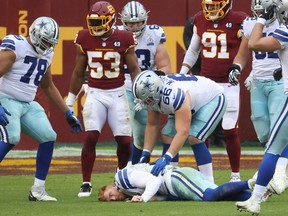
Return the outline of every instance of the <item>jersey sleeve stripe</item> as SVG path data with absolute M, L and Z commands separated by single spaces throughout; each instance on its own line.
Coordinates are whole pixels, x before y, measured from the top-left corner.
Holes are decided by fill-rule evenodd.
M 129 178 L 128 180 L 127 169 L 124 169 L 118 172 L 118 176 L 121 186 L 125 189 L 130 189 L 134 188 L 130 183 Z
M 173 104 L 174 109 L 177 110 L 181 107 L 184 101 L 184 98 L 185 100 L 183 89 L 182 91 L 179 87 L 177 93 L 176 98 Z
M 15 46 L 15 42 L 13 40 L 7 39 L 3 39 L 2 43 L 0 47 L 7 49 L 9 49 L 15 51 L 16 47 Z
M 280 29 L 276 29 L 274 33 L 272 35 L 273 37 L 283 42 L 288 42 L 288 32 L 284 31 L 283 31 Z

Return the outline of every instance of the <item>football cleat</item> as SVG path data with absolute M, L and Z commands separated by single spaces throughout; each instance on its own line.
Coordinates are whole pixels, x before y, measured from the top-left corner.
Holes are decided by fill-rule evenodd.
M 241 180 L 240 175 L 238 174 L 232 173 L 230 178 L 230 182 L 240 182 Z
M 45 186 L 34 186 L 34 184 L 31 188 L 30 193 L 29 191 L 29 195 L 28 197 L 29 201 L 57 201 L 57 199 L 51 196 L 49 196 L 45 189 Z
M 286 187 L 286 183 L 287 179 L 285 170 L 277 170 L 277 168 L 272 179 L 269 183 L 267 187 L 268 189 L 269 187 L 272 191 L 274 193 L 279 195 L 285 191 Z
M 84 183 L 80 188 L 80 192 L 78 193 L 78 197 L 88 197 L 90 196 L 92 192 L 92 188 L 91 183 Z
M 260 202 L 258 202 L 251 197 L 247 200 L 242 202 L 236 202 L 237 211 L 238 209 L 241 213 L 243 211 L 251 213 L 253 215 L 259 215 L 260 213 Z

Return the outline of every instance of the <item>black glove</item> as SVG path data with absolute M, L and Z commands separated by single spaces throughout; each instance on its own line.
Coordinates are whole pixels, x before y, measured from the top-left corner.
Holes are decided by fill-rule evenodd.
M 239 65 L 235 64 L 233 64 L 229 69 L 228 71 L 229 75 L 229 83 L 234 86 L 235 86 L 239 83 L 238 78 L 238 76 L 240 76 L 241 67 Z
M 275 69 L 273 73 L 273 76 L 276 81 L 279 81 L 282 77 L 282 68 L 277 68 L 279 69 Z
M 65 113 L 66 119 L 68 123 L 71 127 L 73 133 L 77 133 L 82 131 L 82 126 L 80 122 L 73 114 L 73 112 L 71 112 L 70 110 Z
M 260 15 L 259 18 L 262 18 L 266 20 L 266 21 L 272 19 L 274 16 L 276 6 L 275 4 L 271 4 L 270 6 L 264 9 L 263 10 Z

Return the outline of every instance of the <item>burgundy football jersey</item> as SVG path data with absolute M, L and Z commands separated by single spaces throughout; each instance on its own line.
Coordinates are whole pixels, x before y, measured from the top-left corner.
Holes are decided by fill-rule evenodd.
M 220 83 L 228 83 L 228 70 L 232 64 L 235 57 L 238 51 L 241 41 L 242 27 L 242 23 L 244 19 L 249 15 L 245 13 L 238 11 L 231 11 L 222 19 L 217 22 L 207 21 L 204 16 L 202 10 L 195 15 L 194 25 L 197 27 L 197 33 L 201 39 L 201 52 L 202 62 L 200 75 L 204 76 L 213 80 Z
M 110 37 L 105 39 L 95 36 L 91 36 L 88 30 L 84 29 L 79 31 L 77 36 L 75 42 L 87 56 L 87 64 L 89 72 L 88 75 L 88 86 L 101 89 L 112 89 L 120 87 L 124 85 L 125 78 L 124 73 L 125 54 L 129 48 L 136 46 L 136 41 L 131 32 L 122 30 L 115 30 Z

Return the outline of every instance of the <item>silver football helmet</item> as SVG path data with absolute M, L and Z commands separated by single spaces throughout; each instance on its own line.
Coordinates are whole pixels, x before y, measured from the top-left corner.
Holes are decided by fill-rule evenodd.
M 154 71 L 150 70 L 145 70 L 136 76 L 134 81 L 133 84 L 132 89 L 135 100 L 136 98 L 141 103 L 149 106 L 153 106 L 156 104 L 158 104 L 161 98 L 162 94 L 162 90 L 163 82 L 162 80 Z
M 251 10 L 256 18 L 257 17 L 261 14 L 261 12 L 267 8 L 272 4 L 277 4 L 277 1 L 279 0 L 252 0 L 251 5 Z M 267 24 L 269 24 L 273 22 L 276 18 L 276 15 L 274 15 L 274 17 L 269 20 L 267 20 Z
M 36 19 L 29 28 L 29 33 L 30 39 L 37 53 L 41 55 L 46 55 L 54 51 L 54 46 L 58 43 L 59 33 L 59 29 L 58 25 L 55 20 L 49 17 L 44 17 L 44 16 Z
M 286 22 L 288 19 L 288 0 L 280 0 L 279 4 L 278 5 L 277 15 L 276 15 L 279 22 L 280 23 L 286 24 Z
M 148 16 L 149 11 L 147 12 L 143 5 L 140 3 L 136 1 L 130 1 L 124 6 L 120 15 L 120 18 L 125 29 L 129 31 L 131 31 L 135 33 L 136 37 L 139 37 L 144 31 L 147 24 Z M 142 23 L 144 24 L 139 27 L 131 27 L 127 26 L 127 23 L 132 23 L 135 22 L 144 22 Z

